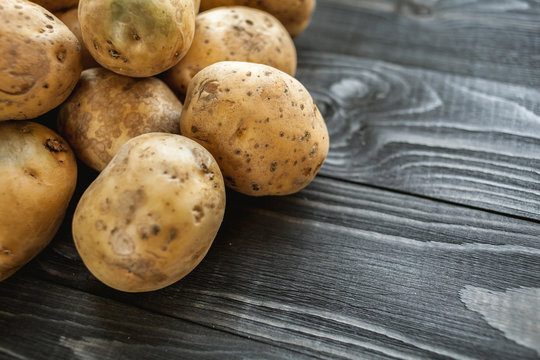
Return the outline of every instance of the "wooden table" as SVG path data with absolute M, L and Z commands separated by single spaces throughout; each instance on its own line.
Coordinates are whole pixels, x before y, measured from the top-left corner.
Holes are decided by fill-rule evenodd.
M 349 359 L 374 358 L 532 359 L 540 357 L 540 3 L 536 0 L 320 0 L 310 28 L 296 40 L 299 57 L 298 77 L 312 93 L 326 119 L 331 136 L 331 152 L 317 179 L 307 188 L 294 196 L 274 198 L 249 198 L 229 191 L 226 218 L 211 250 L 199 267 L 183 280 L 161 291 L 139 294 L 124 294 L 107 288 L 90 275 L 76 253 L 70 235 L 71 207 L 61 231 L 51 245 L 24 269 L 0 285 L 0 359 L 292 359 L 315 358 Z M 80 181 L 73 203 L 96 174 L 81 166 Z

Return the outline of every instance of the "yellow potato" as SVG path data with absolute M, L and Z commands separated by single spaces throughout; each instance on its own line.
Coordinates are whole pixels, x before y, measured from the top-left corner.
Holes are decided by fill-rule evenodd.
M 50 12 L 38 5 L 25 0 L 2 0 L 0 7 L 0 48 L 2 55 L 0 59 L 0 120 L 17 120 L 34 118 L 47 112 L 63 102 L 69 95 L 75 86 L 81 71 L 81 58 L 79 42 L 73 33 L 57 18 Z
M 221 6 L 242 5 L 257 8 L 265 11 L 273 15 L 282 22 L 289 32 L 293 37 L 299 35 L 308 25 L 316 4 L 316 0 L 201 0 L 200 10 L 205 11 L 212 8 Z
M 82 63 L 83 69 L 86 69 L 99 66 L 99 65 L 93 58 L 84 44 L 82 38 L 79 21 L 78 20 L 78 12 L 77 8 L 73 8 L 64 12 L 55 14 L 61 21 L 65 23 L 68 28 L 72 31 L 79 41 L 81 45 L 81 49 Z
M 79 0 L 30 0 L 33 2 L 43 7 L 52 12 L 70 8 L 75 7 L 78 5 Z
M 285 73 L 265 65 L 242 62 L 221 62 L 209 66 L 199 72 L 190 83 L 180 121 L 181 134 L 195 140 L 209 150 L 219 163 L 227 185 L 237 191 L 253 196 L 290 194 L 298 191 L 309 184 L 324 162 L 329 148 L 329 139 L 325 122 L 308 92 L 296 79 Z
M 154 132 L 160 132 L 179 133 L 179 120 L 182 108 L 182 104 L 164 82 L 156 78 L 131 78 L 117 74 L 103 68 L 94 68 L 83 71 L 77 87 L 70 98 L 61 106 L 58 117 L 58 131 L 63 135 L 73 148 L 79 159 L 89 166 L 99 171 L 105 167 L 123 144 L 132 138 L 145 133 Z
M 38 254 L 53 238 L 63 220 L 65 212 L 75 188 L 77 175 L 77 168 L 74 155 L 66 142 L 51 130 L 39 124 L 25 121 L 8 122 L 0 122 L 0 280 L 7 278 Z
M 225 204 L 225 195 L 223 179 L 217 164 L 210 154 L 197 143 L 179 135 L 154 133 L 139 136 L 127 142 L 81 197 L 73 218 L 73 237 L 80 256 L 92 274 L 109 286 L 122 291 L 137 292 L 157 290 L 180 280 L 199 264 L 211 245 L 223 219 Z
M 94 59 L 103 66 L 119 74 L 135 77 L 143 77 L 155 75 L 164 71 L 173 66 L 185 55 L 191 44 L 194 33 L 195 12 L 193 0 L 81 0 L 78 8 L 79 19 L 83 40 Z
M 185 57 L 176 65 L 166 72 L 165 80 L 172 89 L 181 94 L 185 94 L 189 82 L 196 73 L 207 66 L 220 61 L 242 61 L 260 63 L 272 66 L 293 76 L 296 70 L 297 60 L 296 51 L 293 41 L 281 23 L 273 16 L 263 11 L 252 8 L 240 6 L 214 8 L 196 16 L 196 30 L 192 45 Z

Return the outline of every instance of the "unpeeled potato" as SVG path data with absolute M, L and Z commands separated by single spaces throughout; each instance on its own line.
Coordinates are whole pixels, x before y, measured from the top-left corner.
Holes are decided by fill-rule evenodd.
M 77 168 L 74 155 L 67 143 L 57 134 L 40 124 L 23 121 L 0 122 L 0 280 L 7 278 L 38 254 L 50 241 L 57 231 L 64 217 L 65 212 L 75 188 L 77 175 Z
M 134 77 L 142 77 L 153 76 L 166 70 L 173 66 L 185 55 L 191 44 L 194 33 L 195 13 L 194 0 L 80 0 L 78 11 L 80 27 L 83 39 L 93 58 L 100 64 L 110 70 L 123 75 Z
M 225 207 L 225 193 L 222 175 L 217 164 L 208 151 L 195 142 L 180 135 L 153 133 L 139 136 L 127 142 L 81 197 L 73 218 L 73 237 L 80 256 L 92 274 L 109 286 L 122 291 L 137 292 L 157 290 L 176 282 L 189 273 L 204 257 L 213 241 L 222 221 Z
M 289 75 L 272 67 L 254 63 L 225 61 L 208 66 L 197 74 L 190 83 L 180 121 L 181 134 L 195 140 L 213 154 L 220 166 L 227 186 L 239 192 L 254 196 L 291 194 L 300 190 L 309 184 L 322 166 L 329 149 L 329 138 L 326 125 L 311 96 L 301 83 Z
M 271 14 L 281 21 L 293 37 L 299 35 L 308 25 L 316 4 L 316 0 L 201 0 L 200 11 L 205 11 L 209 9 L 221 6 L 242 5 L 257 8 L 265 11 Z
M 165 74 L 165 80 L 172 89 L 181 94 L 185 94 L 188 84 L 196 73 L 211 64 L 222 61 L 242 61 L 258 63 L 269 65 L 294 76 L 296 70 L 297 60 L 296 50 L 293 42 L 287 31 L 277 19 L 268 13 L 257 9 L 241 6 L 232 6 L 228 7 L 220 7 L 203 12 L 196 17 L 196 26 L 195 35 L 190 49 L 182 60 Z
M 120 75 L 103 68 L 94 68 L 83 71 L 78 85 L 71 96 L 60 108 L 58 119 L 58 131 L 63 135 L 73 148 L 79 159 L 89 166 L 99 171 L 105 167 L 123 144 L 132 138 L 145 133 L 154 132 L 160 132 L 179 133 L 179 120 L 182 108 L 182 104 L 164 82 L 156 78 L 132 78 Z
M 69 95 L 77 83 L 82 69 L 81 62 L 80 45 L 74 34 L 57 18 L 51 13 L 39 5 L 23 0 L 3 0 L 0 4 L 0 70 L 0 120 L 17 120 L 34 118 L 47 112 L 63 102 Z

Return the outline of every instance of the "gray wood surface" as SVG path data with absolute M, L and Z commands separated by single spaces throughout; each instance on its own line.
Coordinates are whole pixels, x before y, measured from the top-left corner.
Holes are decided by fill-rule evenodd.
M 540 90 L 514 85 L 401 66 L 380 61 L 348 57 L 340 55 L 305 51 L 300 53 L 298 76 L 314 96 L 326 120 L 331 139 L 331 151 L 321 173 L 333 177 L 431 197 L 540 220 Z
M 77 200 L 96 174 L 81 165 L 77 191 L 59 233 L 49 247 L 13 277 L 0 283 L 0 359 L 180 359 L 262 359 L 540 359 L 540 2 L 532 0 L 319 0 L 311 25 L 296 41 L 299 58 L 298 77 L 313 95 L 326 119 L 331 136 L 331 152 L 320 174 L 310 186 L 292 197 L 250 198 L 228 191 L 226 218 L 206 259 L 185 279 L 161 291 L 127 295 L 105 287 L 86 270 L 73 245 L 70 223 Z M 54 127 L 54 111 L 41 120 Z
M 311 25 L 296 41 L 299 49 L 352 55 L 458 74 L 526 85 L 536 88 L 540 87 L 540 5 L 537 0 L 319 0 Z
M 319 178 L 308 188 L 296 195 L 283 198 L 252 199 L 230 193 L 225 222 L 211 250 L 201 265 L 181 282 L 155 293 L 131 295 L 110 290 L 96 280 L 86 271 L 70 241 L 62 239 L 56 242 L 28 268 L 32 275 L 159 313 L 266 342 L 285 349 L 321 358 L 453 358 L 457 359 L 512 358 L 533 359 L 538 357 L 540 289 L 540 228 L 533 222 L 420 198 L 323 178 Z
M 0 358 L 29 359 L 45 358 L 58 360 L 59 359 L 162 359 L 166 358 L 203 359 L 280 359 L 284 358 L 303 359 L 305 356 L 224 332 L 197 325 L 192 323 L 160 315 L 100 297 L 43 281 L 29 278 L 22 275 L 4 282 L 0 294 L 0 333 L 2 337 L 0 345 Z

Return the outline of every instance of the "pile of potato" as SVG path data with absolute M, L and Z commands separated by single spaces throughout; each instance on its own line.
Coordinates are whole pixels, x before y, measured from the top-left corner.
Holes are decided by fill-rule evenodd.
M 0 48 L 4 52 L 0 60 L 0 280 L 7 278 L 35 256 L 50 242 L 61 224 L 77 182 L 77 158 L 100 173 L 80 198 L 73 217 L 72 229 L 75 246 L 89 271 L 105 284 L 122 291 L 135 292 L 157 290 L 178 281 L 196 267 L 208 251 L 220 227 L 225 212 L 225 186 L 251 196 L 288 195 L 308 186 L 323 164 L 330 145 L 325 122 L 305 87 L 293 77 L 296 70 L 296 51 L 292 38 L 305 29 L 315 6 L 315 0 L 190 0 L 2 0 L 0 7 Z M 57 130 L 63 137 L 39 123 L 20 120 L 35 119 L 57 107 Z

